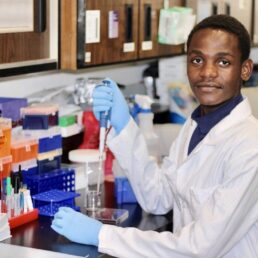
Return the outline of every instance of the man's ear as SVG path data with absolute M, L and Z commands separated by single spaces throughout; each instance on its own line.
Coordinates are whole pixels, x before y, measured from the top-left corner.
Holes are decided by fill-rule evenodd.
M 253 61 L 250 59 L 245 60 L 242 64 L 241 73 L 241 77 L 243 81 L 247 81 L 250 77 L 252 73 L 253 69 Z

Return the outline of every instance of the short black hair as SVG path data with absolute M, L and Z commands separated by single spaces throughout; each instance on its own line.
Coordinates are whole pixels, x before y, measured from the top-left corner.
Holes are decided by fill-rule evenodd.
M 241 62 L 242 62 L 249 58 L 251 45 L 251 41 L 250 36 L 248 32 L 242 23 L 235 18 L 231 16 L 227 15 L 213 15 L 204 19 L 196 25 L 195 26 L 190 33 L 188 37 L 187 44 L 187 51 L 188 51 L 193 35 L 200 30 L 209 28 L 213 29 L 220 29 L 233 34 L 237 36 L 239 43 L 239 49 L 241 53 Z

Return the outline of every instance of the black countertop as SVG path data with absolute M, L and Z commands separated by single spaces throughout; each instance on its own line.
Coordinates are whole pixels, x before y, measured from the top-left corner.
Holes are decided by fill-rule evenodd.
M 89 255 L 89 257 L 111 257 L 98 252 L 97 248 L 93 246 L 84 245 L 71 242 L 51 229 L 50 225 L 53 218 L 43 216 L 39 216 L 38 220 L 29 223 L 16 228 L 11 231 L 12 235 L 12 238 L 5 240 L 4 243 L 46 250 L 86 257 Z M 142 230 L 148 230 L 163 231 L 167 230 L 171 231 L 172 227 L 172 217 L 171 213 L 164 216 L 151 215 L 144 212 L 138 204 L 124 204 L 117 206 L 113 196 L 113 183 L 105 183 L 105 194 L 103 197 L 103 207 L 110 208 L 116 208 L 127 209 L 129 212 L 129 218 L 119 225 L 123 227 L 136 227 Z M 83 202 L 84 192 L 80 190 L 81 196 L 76 198 L 76 202 L 80 207 Z M 85 208 L 81 207 L 81 212 L 86 213 Z

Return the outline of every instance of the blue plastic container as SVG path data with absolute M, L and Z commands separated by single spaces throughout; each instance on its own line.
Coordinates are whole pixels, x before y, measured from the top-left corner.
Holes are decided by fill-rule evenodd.
M 53 115 L 24 115 L 22 123 L 23 123 L 23 129 L 31 129 L 36 130 L 47 129 L 51 127 L 52 126 L 57 126 L 58 124 L 58 112 L 57 112 Z
M 57 211 L 58 211 L 59 207 L 68 207 L 72 208 L 76 210 L 80 210 L 80 208 L 75 205 L 75 198 L 81 195 L 79 193 L 71 192 L 67 192 L 55 189 L 53 190 L 48 191 L 32 196 L 33 203 L 35 208 L 38 208 L 39 212 L 39 215 L 48 216 L 54 216 Z
M 137 203 L 137 200 L 134 193 L 129 181 L 128 180 L 127 178 L 123 177 L 116 177 L 115 180 L 115 192 L 116 202 L 117 204 L 128 203 Z
M 180 124 L 184 124 L 186 120 L 186 118 L 174 112 L 170 112 L 170 122 L 173 123 Z
M 39 143 L 38 152 L 41 153 L 48 152 L 57 149 L 61 149 L 62 147 L 62 136 L 60 135 L 56 135 L 52 137 L 48 137 L 39 139 Z
M 33 167 L 27 170 L 23 170 L 21 171 L 23 179 L 23 184 L 29 185 L 28 184 L 28 182 L 29 178 L 38 174 L 38 167 L 36 166 L 37 167 Z
M 54 170 L 50 172 L 38 175 L 27 176 L 26 180 L 28 189 L 30 189 L 32 195 L 33 195 L 53 189 L 56 189 L 71 192 L 75 192 L 75 173 L 74 169 L 66 168 L 62 168 L 64 169 L 60 169 Z
M 41 174 L 46 173 L 52 171 L 56 169 L 60 169 L 61 165 L 61 155 L 59 156 L 53 157 L 52 159 L 48 159 L 40 160 L 37 161 L 38 167 L 38 173 Z

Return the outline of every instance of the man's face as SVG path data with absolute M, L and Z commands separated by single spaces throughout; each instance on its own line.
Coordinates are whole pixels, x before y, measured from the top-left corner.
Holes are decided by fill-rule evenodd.
M 190 85 L 194 94 L 202 106 L 213 106 L 218 105 L 238 95 L 241 87 L 242 79 L 244 79 L 246 70 L 241 63 L 241 54 L 238 45 L 238 39 L 235 35 L 219 29 L 212 29 L 208 28 L 206 29 L 202 29 L 194 34 L 190 43 L 187 56 L 187 72 Z

